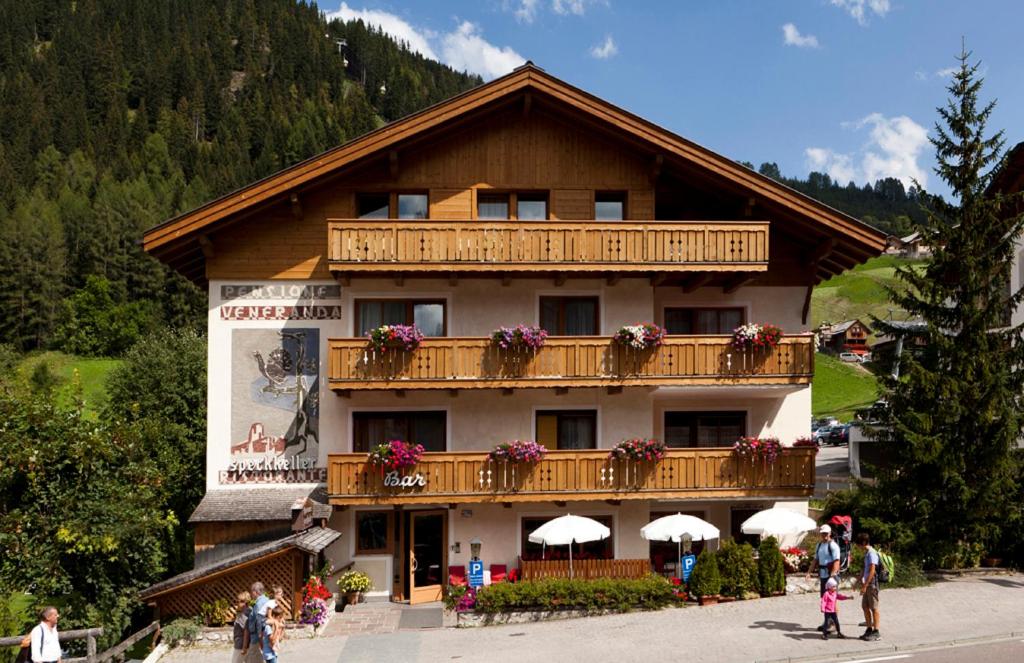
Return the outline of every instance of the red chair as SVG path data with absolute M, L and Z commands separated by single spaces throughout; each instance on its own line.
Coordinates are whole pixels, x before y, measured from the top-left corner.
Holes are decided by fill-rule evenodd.
M 448 581 L 449 585 L 459 586 L 463 586 L 467 584 L 466 577 L 466 567 L 461 565 L 449 565 L 449 574 Z
M 490 567 L 492 585 L 494 583 L 503 582 L 507 580 L 507 566 L 503 564 L 492 564 Z
M 508 573 L 507 581 L 511 583 L 515 583 L 519 581 L 520 576 L 520 572 L 518 568 L 512 568 Z

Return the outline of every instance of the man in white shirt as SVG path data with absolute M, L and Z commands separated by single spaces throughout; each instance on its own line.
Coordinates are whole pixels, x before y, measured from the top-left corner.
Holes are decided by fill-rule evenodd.
M 57 609 L 52 606 L 48 606 L 41 612 L 41 622 L 30 632 L 31 646 L 31 662 L 36 663 L 61 663 L 61 651 L 57 626 L 59 615 Z

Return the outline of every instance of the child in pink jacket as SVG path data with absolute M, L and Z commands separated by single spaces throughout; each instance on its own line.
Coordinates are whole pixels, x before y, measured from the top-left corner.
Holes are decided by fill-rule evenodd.
M 835 624 L 836 634 L 839 639 L 845 639 L 845 637 L 841 632 L 837 613 L 838 601 L 852 598 L 845 595 L 839 594 L 837 590 L 837 583 L 835 578 L 830 578 L 826 584 L 826 590 L 821 599 L 821 609 L 824 614 L 825 619 L 822 639 L 828 640 L 829 623 Z

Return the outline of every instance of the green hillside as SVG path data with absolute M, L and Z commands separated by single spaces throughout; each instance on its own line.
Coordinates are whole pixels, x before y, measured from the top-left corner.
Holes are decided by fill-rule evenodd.
M 31 354 L 21 361 L 17 369 L 18 378 L 31 382 L 48 381 L 58 395 L 58 401 L 69 405 L 80 391 L 86 412 L 97 415 L 107 402 L 106 383 L 110 373 L 122 363 L 120 359 L 102 358 L 82 358 L 54 351 Z
M 855 410 L 869 405 L 877 399 L 878 387 L 877 378 L 862 366 L 844 363 L 831 356 L 819 353 L 815 358 L 815 372 L 812 390 L 812 414 L 816 417 L 828 415 L 834 416 L 841 421 L 850 421 Z
M 868 261 L 817 286 L 812 294 L 812 324 L 814 328 L 825 321 L 834 323 L 856 318 L 871 326 L 871 315 L 887 320 L 891 308 L 893 319 L 900 320 L 906 319 L 907 315 L 903 310 L 894 307 L 888 300 L 886 286 L 899 287 L 900 283 L 896 276 L 896 268 L 901 265 L 908 265 L 918 269 L 923 268 L 924 261 L 913 261 L 893 256 L 885 255 Z

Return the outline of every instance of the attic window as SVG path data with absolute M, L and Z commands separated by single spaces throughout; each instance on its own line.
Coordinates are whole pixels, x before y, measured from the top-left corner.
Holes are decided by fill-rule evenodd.
M 483 219 L 504 220 L 509 218 L 509 194 L 490 194 L 480 193 L 477 197 L 477 215 L 479 219 Z
M 359 218 L 389 218 L 390 214 L 389 193 L 359 193 L 357 196 L 357 212 Z
M 623 220 L 625 217 L 625 193 L 619 192 L 597 192 L 595 195 L 595 220 Z

